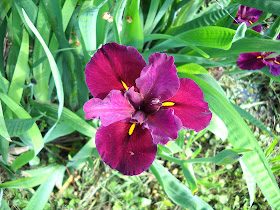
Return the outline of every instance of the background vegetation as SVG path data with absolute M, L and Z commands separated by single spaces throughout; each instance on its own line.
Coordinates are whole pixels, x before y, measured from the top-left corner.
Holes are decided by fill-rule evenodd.
M 280 42 L 276 39 L 280 29 L 280 3 L 276 0 L 218 0 L 154 0 L 150 1 L 130 0 L 11 0 L 1 0 L 0 5 L 0 47 L 2 51 L 0 61 L 0 194 L 0 209 L 93 209 L 98 208 L 131 209 L 147 208 L 174 209 L 186 208 L 193 209 L 248 209 L 280 209 L 279 171 L 280 163 L 278 136 L 280 131 L 279 116 L 279 78 L 270 74 L 268 68 L 256 71 L 244 71 L 236 67 L 236 61 L 240 53 L 251 52 L 279 52 Z M 177 140 L 159 148 L 158 157 L 148 172 L 132 177 L 124 176 L 106 166 L 100 159 L 95 147 L 94 136 L 99 124 L 99 120 L 85 121 L 82 106 L 90 97 L 84 78 L 84 68 L 89 59 L 100 46 L 109 42 L 115 42 L 136 47 L 146 59 L 154 52 L 164 52 L 174 56 L 179 76 L 193 79 L 199 84 L 214 116 L 209 127 L 198 133 L 182 130 Z M 237 13 L 240 3 L 264 11 L 261 17 L 253 26 L 262 24 L 263 33 L 256 33 L 244 24 L 232 24 Z M 104 20 L 104 12 L 109 12 L 112 17 Z

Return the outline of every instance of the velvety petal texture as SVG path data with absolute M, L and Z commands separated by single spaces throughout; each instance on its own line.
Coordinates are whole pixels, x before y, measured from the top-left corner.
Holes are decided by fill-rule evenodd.
M 239 9 L 236 16 L 236 21 L 239 23 L 245 22 L 248 27 L 259 20 L 259 18 L 263 12 L 264 11 L 262 11 L 252 8 L 241 5 L 239 8 Z M 252 29 L 258 32 L 261 32 L 262 28 L 261 29 L 261 25 L 256 25 L 258 26 L 254 26 Z
M 135 48 L 122 45 L 118 45 L 117 43 L 109 43 L 102 46 L 94 55 L 89 63 L 87 64 L 85 72 L 86 80 L 87 85 L 92 95 L 95 97 L 103 99 L 108 95 L 111 90 L 123 90 L 125 89 L 121 81 L 122 81 L 129 87 L 135 86 L 135 81 L 140 75 L 141 70 L 146 66 L 146 62 L 141 55 Z
M 92 99 L 85 103 L 84 107 L 85 117 L 87 119 L 99 118 L 104 126 L 106 126 L 118 121 L 125 120 L 130 120 L 134 110 L 133 106 L 131 105 L 121 91 L 116 90 L 112 90 L 104 100 L 98 99 L 99 98 Z
M 207 127 L 210 123 L 213 114 L 209 111 L 208 103 L 204 101 L 203 93 L 199 86 L 192 80 L 185 78 L 180 78 L 180 87 L 177 93 L 170 99 L 168 101 L 175 103 L 175 105 L 169 108 L 173 109 L 175 115 L 179 117 L 185 129 L 191 129 L 197 131 L 197 132 Z
M 177 74 L 177 70 L 174 64 L 174 58 L 165 54 L 155 53 L 149 57 L 149 65 L 144 68 L 141 73 L 140 77 L 136 81 L 137 88 L 138 88 L 143 96 L 145 101 L 149 101 L 150 99 L 157 98 L 161 101 L 164 101 L 171 97 L 175 94 L 179 87 L 179 80 Z
M 179 79 L 177 75 L 177 70 L 174 64 L 174 58 L 161 53 L 155 53 L 149 57 L 149 65 L 146 64 L 142 57 L 135 48 L 119 45 L 115 43 L 109 43 L 101 47 L 95 54 L 86 67 L 86 81 L 90 91 L 95 98 L 92 99 L 85 103 L 84 110 L 86 119 L 100 118 L 102 124 L 96 134 L 96 147 L 103 161 L 111 167 L 126 175 L 135 175 L 139 174 L 150 167 L 156 157 L 157 149 L 157 144 L 164 144 L 178 137 L 178 132 L 182 127 L 199 131 L 208 126 L 212 116 L 207 103 L 204 101 L 202 92 L 198 85 L 193 81 L 189 79 Z
M 258 52 L 254 53 L 246 53 L 240 54 L 239 58 L 237 60 L 237 66 L 242 69 L 247 70 L 254 70 L 261 69 L 267 65 L 264 63 L 262 58 L 257 58 L 263 54 L 261 52 Z
M 148 120 L 144 123 L 144 127 L 148 128 L 151 132 L 153 138 L 153 142 L 156 144 L 160 144 L 164 145 L 165 144 L 169 141 L 176 139 L 178 136 L 178 131 L 182 128 L 182 124 L 180 119 L 176 116 L 174 115 L 174 111 L 171 109 L 165 109 L 167 110 L 162 109 L 155 113 L 147 116 Z
M 148 169 L 153 162 L 155 158 L 157 150 L 157 145 L 153 143 L 152 137 L 148 129 L 143 129 L 142 126 L 137 125 L 131 135 L 127 134 L 131 125 L 132 124 L 121 122 L 117 122 L 108 126 L 101 126 L 98 130 L 96 134 L 96 147 L 103 161 L 113 169 L 116 169 L 125 175 L 135 175 L 139 174 Z
M 269 65 L 270 71 L 270 73 L 276 77 L 280 75 L 280 57 L 277 57 L 272 59 L 266 60 L 264 58 L 264 62 L 268 67 Z

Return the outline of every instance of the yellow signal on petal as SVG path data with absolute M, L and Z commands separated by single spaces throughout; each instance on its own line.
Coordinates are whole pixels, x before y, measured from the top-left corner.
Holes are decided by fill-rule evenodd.
M 280 64 L 278 61 L 274 61 L 274 63 L 278 64 L 279 66 Z
M 173 102 L 164 102 L 163 101 L 162 106 L 167 107 L 175 105 L 175 103 Z
M 257 59 L 261 59 L 262 57 L 263 56 L 258 56 Z
M 121 80 L 121 82 L 123 86 L 126 90 L 128 90 L 128 86 Z
M 136 123 L 134 123 L 130 126 L 129 130 L 128 134 L 129 132 L 129 135 L 133 135 L 132 134 L 136 126 Z
M 249 20 L 249 21 L 251 24 L 252 26 L 253 24 L 253 22 Z

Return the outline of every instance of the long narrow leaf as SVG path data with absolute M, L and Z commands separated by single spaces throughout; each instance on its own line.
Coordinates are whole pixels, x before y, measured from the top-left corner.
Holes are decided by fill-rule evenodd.
M 204 81 L 193 75 L 189 75 L 188 77 L 194 80 L 198 83 L 204 92 L 205 98 L 208 103 L 210 108 L 221 118 L 227 127 L 229 132 L 228 139 L 233 146 L 233 147 L 237 149 L 241 148 L 252 149 L 252 152 L 248 152 L 243 155 L 242 160 L 252 175 L 253 173 L 256 181 L 272 208 L 276 208 L 280 206 L 280 191 L 272 171 L 269 166 L 264 154 L 259 145 L 253 134 L 240 116 L 227 99 L 218 92 L 212 87 Z
M 0 93 L 0 98 L 20 119 L 30 119 L 31 117 L 24 109 L 14 102 L 11 98 L 6 95 L 2 93 Z M 35 153 L 36 156 L 39 152 L 40 152 L 44 145 L 41 133 L 37 125 L 36 124 L 32 124 L 34 125 L 28 130 L 28 133 L 30 136 Z
M 51 53 L 40 34 L 30 20 L 23 9 L 22 9 L 24 17 L 28 25 L 40 42 L 44 49 L 49 61 L 51 68 L 55 84 L 56 87 L 59 104 L 57 116 L 57 121 L 56 123 L 58 122 L 62 113 L 62 111 L 64 103 L 64 96 L 61 78 L 57 66 L 53 57 Z M 48 133 L 45 135 L 49 135 L 49 131 Z M 55 125 L 51 128 L 54 128 L 56 124 Z

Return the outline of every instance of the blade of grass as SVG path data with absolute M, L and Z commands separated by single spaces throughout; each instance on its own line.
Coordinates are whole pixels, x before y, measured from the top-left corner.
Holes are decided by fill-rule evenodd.
M 57 120 L 53 127 L 51 128 L 45 136 L 46 137 L 48 136 L 58 122 L 62 113 L 62 111 L 64 104 L 64 96 L 61 78 L 57 66 L 53 57 L 51 53 L 40 34 L 30 20 L 23 9 L 22 9 L 24 17 L 28 25 L 37 38 L 40 42 L 44 49 L 49 61 L 51 68 L 54 80 L 57 92 L 58 102 L 59 100 L 59 105 L 57 115 Z
M 57 165 L 50 174 L 46 181 L 42 183 L 38 189 L 37 189 L 35 194 L 33 195 L 25 209 L 28 210 L 35 210 L 33 209 L 39 210 L 44 209 L 45 204 L 47 203 L 50 196 L 56 183 L 58 182 L 60 177 L 63 176 L 63 175 L 65 171 L 65 166 Z
M 12 111 L 21 119 L 30 119 L 31 117 L 23 108 L 14 102 L 11 98 L 6 95 L 2 93 L 0 93 L 0 98 L 10 109 Z M 36 124 L 32 124 L 34 125 L 28 130 L 28 133 L 30 136 L 35 154 L 36 155 L 40 152 L 44 145 L 41 133 L 37 125 Z
M 202 89 L 204 93 L 205 100 L 208 102 L 210 109 L 214 111 L 223 121 L 227 127 L 229 132 L 228 139 L 234 148 L 241 148 L 252 149 L 252 152 L 248 152 L 243 155 L 242 159 L 249 171 L 253 174 L 258 185 L 271 206 L 273 208 L 277 208 L 280 204 L 280 191 L 273 174 L 270 168 L 263 152 L 253 134 L 248 127 L 241 117 L 238 113 L 225 97 L 221 95 L 218 91 L 204 81 L 193 75 L 188 75 L 188 78 L 193 79 Z
M 46 71 L 45 66 L 48 65 L 47 61 L 43 62 L 42 62 L 38 65 L 33 65 L 33 76 L 37 83 L 34 87 L 34 95 L 36 99 L 43 102 L 47 102 L 48 100 L 47 95 L 48 91 L 49 79 L 49 71 Z M 49 42 L 50 32 L 50 28 L 48 24 L 46 15 L 41 1 L 39 7 L 37 21 L 36 27 L 38 31 L 42 36 L 43 40 L 47 43 Z M 33 64 L 37 62 L 42 56 L 46 56 L 43 48 L 39 40 L 35 39 L 34 43 L 33 54 Z
M 28 72 L 29 67 L 28 65 L 29 45 L 29 38 L 28 34 L 26 30 L 23 30 L 22 42 L 21 43 L 18 59 L 15 68 L 13 76 L 11 82 L 8 94 L 9 97 L 15 101 L 15 103 L 19 104 L 22 97 L 23 90 L 22 85 L 24 85 L 26 76 Z

